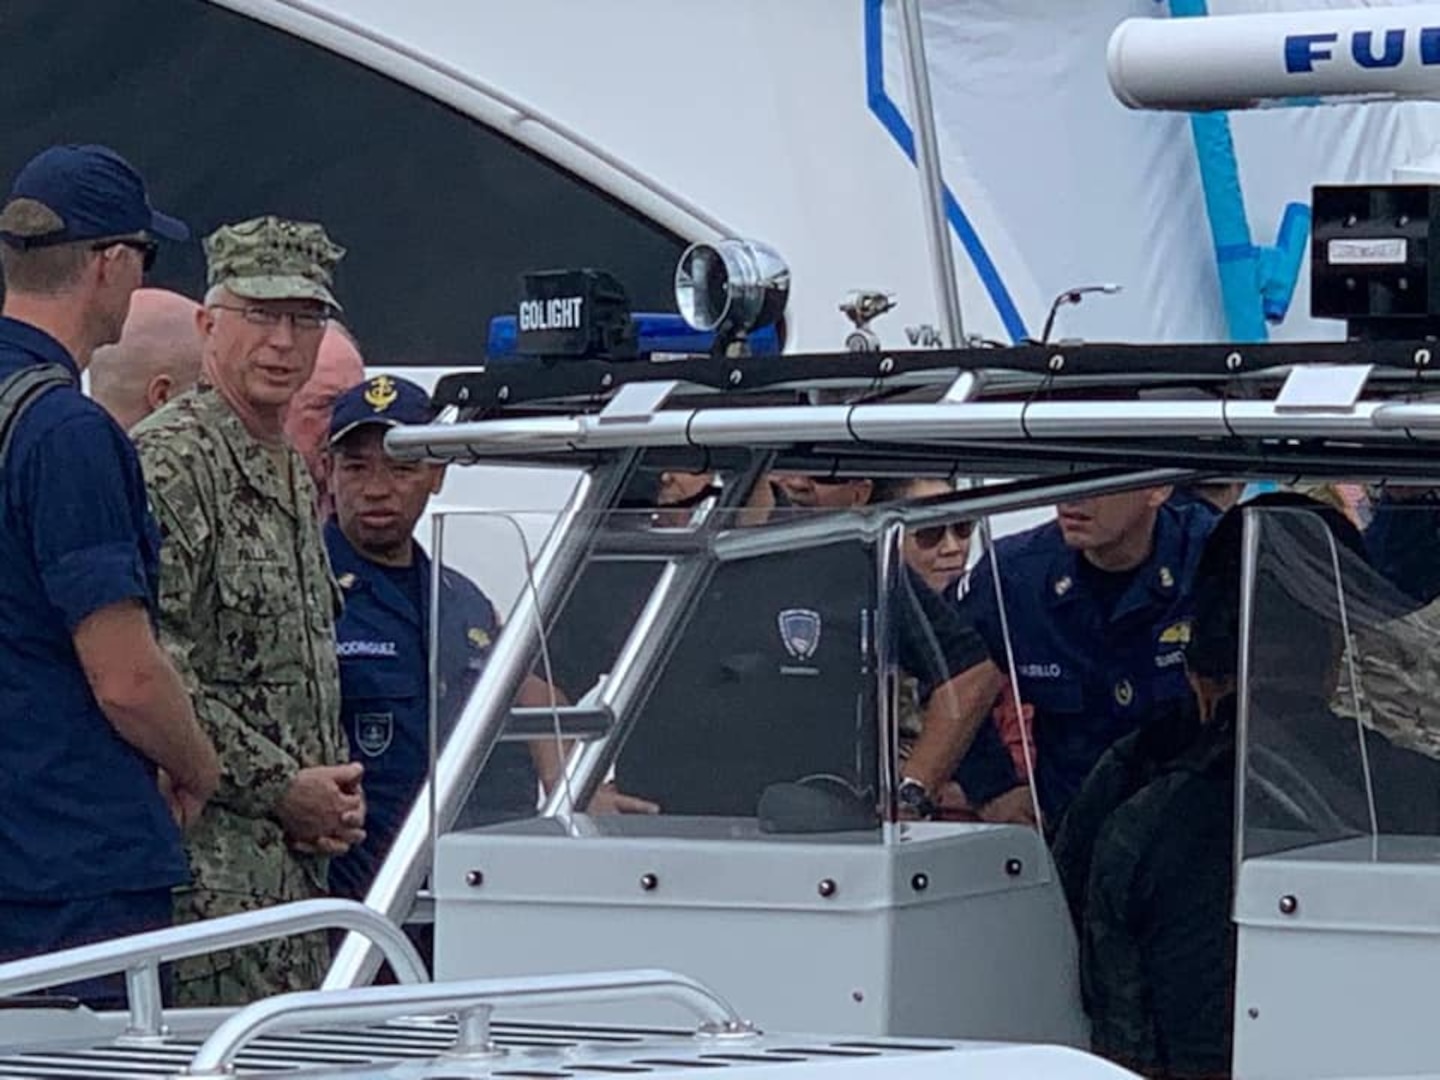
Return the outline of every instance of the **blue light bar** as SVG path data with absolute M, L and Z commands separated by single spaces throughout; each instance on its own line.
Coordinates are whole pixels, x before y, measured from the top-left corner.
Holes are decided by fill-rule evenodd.
M 638 353 L 642 356 L 654 353 L 709 354 L 714 338 L 714 333 L 692 329 L 677 313 L 632 313 L 638 336 Z M 489 326 L 487 354 L 490 361 L 516 360 L 517 318 L 514 314 L 493 317 Z M 777 354 L 782 350 L 778 332 L 774 325 L 751 331 L 747 338 L 753 355 Z

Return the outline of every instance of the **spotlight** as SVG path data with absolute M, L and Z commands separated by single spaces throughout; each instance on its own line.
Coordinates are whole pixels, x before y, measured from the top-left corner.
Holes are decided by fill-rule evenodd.
M 748 331 L 773 324 L 783 315 L 788 297 L 790 273 L 782 258 L 770 247 L 753 241 L 729 239 L 710 243 L 694 243 L 681 256 L 675 275 L 676 304 L 685 322 L 696 330 L 716 332 L 714 352 L 723 353 Z

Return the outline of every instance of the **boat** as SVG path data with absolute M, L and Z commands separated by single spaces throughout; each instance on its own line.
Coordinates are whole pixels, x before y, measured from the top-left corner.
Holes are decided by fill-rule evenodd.
M 1316 340 L 1112 343 L 963 334 L 940 303 L 931 328 L 940 347 L 896 348 L 877 334 L 842 352 L 799 348 L 841 291 L 825 283 L 785 311 L 783 352 L 755 352 L 729 313 L 708 321 L 709 352 L 608 354 L 589 339 L 573 350 L 462 362 L 434 384 L 439 421 L 387 437 L 392 452 L 521 477 L 510 491 L 546 475 L 559 503 L 444 509 L 431 531 L 436 559 L 463 559 L 486 529 L 520 530 L 507 624 L 364 906 L 327 900 L 0 965 L 0 995 L 20 995 L 104 968 L 130 973 L 129 1014 L 101 1016 L 21 998 L 0 1011 L 0 1076 L 226 1074 L 232 1069 L 356 1076 L 561 1076 L 706 1068 L 955 1069 L 1003 1077 L 1126 1075 L 1086 1053 L 1074 930 L 1041 834 L 1016 824 L 904 821 L 894 801 L 898 672 L 887 643 L 904 529 L 1043 509 L 1065 499 L 1164 485 L 1224 482 L 1434 485 L 1433 315 L 1425 303 L 1380 334 L 1357 309 Z M 624 315 L 671 305 L 662 290 L 734 264 L 728 226 L 591 141 L 446 59 L 466 39 L 453 22 L 336 3 L 233 0 L 168 6 L 147 23 L 198 49 L 197 73 L 236 51 L 334 69 L 338 94 L 371 126 L 416 148 L 397 171 L 439 192 L 432 201 L 360 190 L 356 217 L 405 242 L 442 242 L 418 217 L 437 215 L 465 249 L 482 187 L 439 175 L 481 143 L 519 156 L 524 188 L 561 163 L 566 194 L 617 229 L 597 249 L 646 262 L 606 267 L 630 288 Z M 1372 808 L 1369 823 L 1286 840 L 1237 833 L 1235 1076 L 1421 1076 L 1438 1071 L 1417 987 L 1433 962 L 1434 836 L 1388 834 Z M 778 625 L 765 670 L 842 702 L 818 741 L 855 767 L 840 782 L 873 798 L 873 815 L 848 826 L 760 811 L 607 818 L 583 810 L 616 766 L 645 748 L 633 735 L 654 704 L 685 702 L 685 661 L 713 644 L 710 592 L 743 568 L 837 552 L 853 572 L 855 662 L 841 673 L 810 664 L 826 631 L 800 607 L 765 612 Z M 158 966 L 195 951 L 324 925 L 349 932 L 324 988 L 220 1013 L 161 1009 Z M 470 786 L 499 740 L 554 737 L 574 746 L 564 780 L 532 818 L 455 831 Z M 754 513 L 753 496 L 776 471 L 830 479 L 926 476 L 968 483 L 942 498 L 831 512 Z M 1413 612 L 1366 622 L 1348 683 L 1355 724 L 1423 749 L 1427 711 L 1398 733 L 1396 703 L 1365 679 L 1366 664 L 1430 632 Z M 432 375 L 450 348 L 424 332 L 465 311 L 464 341 L 488 340 L 488 316 L 531 298 L 479 303 L 472 283 L 437 270 L 432 307 L 369 339 L 390 360 L 423 341 Z M 563 643 L 589 580 L 614 572 L 631 579 L 630 604 L 613 604 L 603 657 L 581 656 Z M 529 672 L 588 671 L 571 704 L 529 711 L 507 705 Z M 654 486 L 664 472 L 706 476 L 706 493 L 676 519 L 657 517 Z M 735 274 L 709 291 L 755 314 L 780 272 Z M 436 981 L 424 980 L 399 924 L 434 921 Z M 1253 511 L 1249 583 L 1256 573 L 1284 516 Z M 273 108 L 199 112 L 206 124 L 253 123 L 266 135 Z M 1339 563 L 1300 586 L 1345 598 L 1356 584 Z M 1342 794 L 1370 798 L 1387 781 L 1362 759 Z M 1251 607 L 1243 647 L 1287 633 Z M 1397 290 L 1393 256 L 1347 271 Z M 388 129 L 378 102 L 395 92 L 415 106 Z M 256 183 L 240 169 L 208 169 L 190 183 Z M 930 183 L 930 221 L 911 230 L 935 240 L 943 197 Z M 391 277 L 354 281 L 382 312 Z M 516 247 L 548 261 L 539 233 L 519 231 Z M 383 954 L 399 985 L 367 986 Z M 1357 219 L 1389 205 L 1372 183 Z M 425 157 L 425 125 L 432 124 L 445 154 Z M 1343 246 L 1311 270 L 1346 266 Z M 950 243 L 930 245 L 938 278 Z M 553 254 L 575 272 L 595 260 Z M 1258 727 L 1243 746 L 1265 749 Z

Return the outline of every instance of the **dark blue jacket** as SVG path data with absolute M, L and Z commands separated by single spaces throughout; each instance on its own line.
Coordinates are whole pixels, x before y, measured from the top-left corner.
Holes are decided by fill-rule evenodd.
M 1232 1046 L 1235 932 L 1232 916 L 1236 836 L 1236 698 L 1222 699 L 1211 722 L 1203 726 L 1173 714 L 1156 722 L 1160 740 L 1149 729 L 1121 740 L 1101 759 L 1066 818 L 1056 845 L 1057 864 L 1073 904 L 1079 892 L 1080 971 L 1083 1001 L 1092 1021 L 1092 1049 L 1145 1075 L 1201 1077 L 1228 1075 Z M 1256 854 L 1369 832 L 1372 805 L 1382 834 L 1433 836 L 1440 821 L 1440 787 L 1435 760 L 1392 743 L 1368 729 L 1362 756 L 1354 720 L 1331 713 L 1326 692 L 1314 697 L 1296 689 L 1280 693 L 1273 701 L 1251 695 L 1252 723 L 1246 751 L 1245 837 L 1247 852 Z M 1359 766 L 1367 760 L 1379 782 L 1368 788 Z
M 337 895 L 362 899 L 429 772 L 428 643 L 431 559 L 416 545 L 424 602 L 419 610 L 383 569 L 357 553 L 332 519 L 325 527 L 325 539 L 333 569 L 346 601 L 336 628 L 342 691 L 342 722 L 354 760 L 363 763 L 367 808 L 366 841 L 331 863 L 330 885 Z M 494 607 L 475 584 L 449 567 L 443 568 L 440 607 L 440 651 L 439 736 L 442 741 L 452 728 L 484 664 L 499 626 Z M 458 823 L 471 826 L 532 812 L 537 804 L 537 777 L 525 744 L 500 742 L 494 749 Z
M 1372 565 L 1392 583 L 1420 604 L 1426 604 L 1440 596 L 1440 507 L 1433 495 L 1417 500 L 1395 501 L 1383 494 L 1374 504 L 1374 515 L 1364 535 Z
M 1182 649 L 1188 638 L 1191 607 L 1189 584 L 1215 515 L 1163 506 L 1157 516 L 1152 555 L 1137 568 L 1108 621 L 1086 588 L 1078 551 L 1066 547 L 1057 522 L 1001 539 L 962 585 L 961 614 L 977 628 L 994 662 L 1007 669 L 1007 658 L 994 589 L 993 564 L 998 558 L 1021 698 L 1034 707 L 1037 789 L 1042 808 L 1055 821 L 1104 751 L 1165 703 L 1190 696 Z
M 66 368 L 77 384 L 48 390 L 19 418 L 0 479 L 0 705 L 0 901 L 58 902 L 166 888 L 188 878 L 179 833 L 157 788 L 155 766 L 120 738 L 98 705 L 74 649 L 71 634 L 90 614 L 121 601 L 138 601 L 155 611 L 159 534 L 149 510 L 140 466 L 128 437 L 102 409 L 79 392 L 79 373 L 65 349 L 49 335 L 16 320 L 0 317 L 0 379 L 34 363 L 54 363 Z M 90 926 L 91 936 L 103 936 L 104 927 Z

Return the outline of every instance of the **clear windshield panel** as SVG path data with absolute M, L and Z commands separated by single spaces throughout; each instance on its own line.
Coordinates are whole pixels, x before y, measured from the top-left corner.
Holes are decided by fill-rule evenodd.
M 448 568 L 461 569 L 495 600 L 504 629 L 481 627 L 471 611 L 474 590 L 451 588 L 439 592 L 441 696 L 436 723 L 436 750 L 457 730 L 472 744 L 466 784 L 485 741 L 494 744 L 453 821 L 438 821 L 440 829 L 476 827 L 535 814 L 608 816 L 616 813 L 751 820 L 750 829 L 879 831 L 879 731 L 875 708 L 879 656 L 874 644 L 875 550 L 850 520 L 849 540 L 806 533 L 823 515 L 786 507 L 721 511 L 704 496 L 681 510 L 627 509 L 578 514 L 551 533 L 549 547 L 518 548 L 517 534 L 544 538 L 550 524 L 507 513 L 446 513 L 437 549 Z M 483 652 L 472 648 L 476 630 L 494 640 Z M 534 616 L 538 603 L 547 614 L 541 629 Z M 542 571 L 569 562 L 559 577 Z M 512 694 L 501 709 L 494 694 Z M 446 641 L 460 652 L 446 659 Z
M 914 814 L 915 783 L 926 786 L 933 816 L 940 821 L 1019 826 L 1022 862 L 1036 880 L 1049 880 L 1051 861 L 1046 855 L 1032 778 L 1035 750 L 1028 683 L 1017 692 L 1011 657 L 1021 651 L 1006 643 L 1009 623 L 1023 621 L 1002 617 L 1005 607 L 1023 593 L 1007 595 L 1002 585 L 1012 574 L 1009 547 L 982 552 L 983 527 L 959 508 L 948 510 L 917 483 L 911 489 L 927 501 L 897 506 L 881 542 L 888 582 L 880 618 L 882 638 L 889 644 L 893 677 L 889 683 L 888 744 L 894 766 L 896 812 L 903 819 Z
M 446 799 L 459 813 L 439 827 L 473 827 L 521 816 L 587 814 L 614 829 L 654 828 L 614 811 L 653 811 L 661 819 L 711 820 L 715 836 L 765 832 L 899 836 L 922 808 L 945 821 L 1041 825 L 1051 839 L 1078 798 L 1094 809 L 1116 794 L 1091 774 L 1119 777 L 1142 732 L 1192 733 L 1198 704 L 1186 674 L 1190 579 L 1203 533 L 1187 529 L 1185 513 L 1168 506 L 1158 515 L 1151 554 L 1124 573 L 1104 573 L 1089 560 L 1087 538 L 1108 514 L 1147 506 L 1156 493 L 1130 492 L 1067 504 L 1065 528 L 1051 509 L 982 555 L 981 530 L 944 494 L 814 507 L 767 484 L 771 500 L 730 508 L 724 478 L 685 490 L 678 505 L 579 514 L 552 531 L 556 515 L 448 512 L 437 551 L 493 600 L 504 631 L 475 626 L 446 608 L 461 594 L 441 589 L 439 623 L 491 642 L 458 682 L 442 675 L 437 748 L 457 725 L 471 744 L 465 783 L 479 760 L 487 762 L 473 793 Z M 927 790 L 928 807 L 900 797 L 917 778 Z M 542 634 L 533 619 L 537 599 L 546 612 Z
M 926 724 L 985 726 L 984 748 L 1006 764 L 1005 781 L 975 789 L 994 799 L 1022 785 L 991 715 L 999 677 L 978 675 L 988 653 L 960 616 L 954 573 L 944 589 L 910 566 L 898 519 L 878 528 L 875 512 L 785 505 L 724 509 L 704 498 L 681 510 L 619 510 L 579 515 L 549 536 L 552 547 L 520 549 L 516 536 L 544 537 L 550 524 L 521 514 L 448 512 L 436 548 L 444 565 L 463 574 L 493 600 L 505 629 L 486 628 L 453 608 L 473 604 L 473 589 L 443 588 L 439 594 L 441 694 L 435 743 L 442 750 L 451 731 L 495 744 L 470 794 L 452 800 L 461 813 L 440 828 L 471 827 L 525 815 L 652 811 L 662 818 L 713 819 L 715 836 L 734 836 L 735 830 L 798 835 L 868 834 L 875 843 L 893 837 L 883 826 L 910 817 L 894 797 L 907 772 L 903 759 Z M 942 819 L 978 821 L 983 818 L 948 766 L 933 786 Z M 585 550 L 559 585 L 535 573 L 568 542 Z M 538 596 L 549 610 L 542 635 L 531 617 Z M 491 639 L 488 649 L 475 651 L 473 629 Z M 516 694 L 503 710 L 486 693 Z M 509 674 L 490 671 L 504 661 Z
M 1237 710 L 1243 778 L 1240 832 L 1242 857 L 1319 845 L 1338 858 L 1417 858 L 1434 846 L 1414 838 L 1440 836 L 1440 608 L 1417 592 L 1415 579 L 1395 569 L 1418 554 L 1413 543 L 1436 544 L 1431 507 L 1389 506 L 1366 548 L 1353 524 L 1340 514 L 1271 507 L 1248 512 L 1244 565 L 1239 626 L 1244 629 Z M 1225 666 L 1208 655 L 1223 645 L 1223 605 L 1214 605 L 1219 615 L 1195 621 L 1201 662 L 1192 665 L 1198 675 L 1216 674 Z M 1388 550 L 1385 530 L 1414 531 L 1398 562 Z M 1211 681 L 1220 704 L 1212 722 L 1227 724 L 1222 682 Z
M 877 831 L 880 825 L 879 742 L 875 703 L 879 661 L 874 638 L 875 546 L 862 535 L 860 517 L 784 506 L 725 510 L 699 505 L 678 510 L 613 512 L 587 521 L 596 543 L 547 632 L 554 679 L 572 701 L 586 698 L 617 716 L 615 733 L 582 760 L 591 776 L 572 770 L 571 786 L 558 792 L 558 806 L 593 795 L 587 809 L 654 808 L 665 817 L 724 819 L 718 837 L 735 828 L 782 832 Z
M 431 599 L 426 635 L 432 679 L 427 753 L 427 777 L 438 777 L 437 762 L 458 730 L 478 747 L 479 733 L 489 726 L 499 733 L 488 753 L 471 752 L 449 804 L 454 814 L 439 818 L 439 785 L 431 785 L 421 809 L 427 816 L 432 836 L 448 828 L 471 828 L 537 814 L 546 782 L 553 782 L 566 748 L 553 734 L 542 734 L 535 712 L 565 704 L 564 696 L 551 695 L 549 685 L 524 673 L 538 667 L 540 636 L 531 630 L 537 580 L 534 567 L 555 531 L 560 511 L 445 511 L 435 514 L 431 547 L 435 557 L 427 592 Z M 518 653 L 521 662 L 513 693 L 520 718 L 508 723 L 509 708 L 495 708 L 500 696 L 494 689 L 507 652 Z

